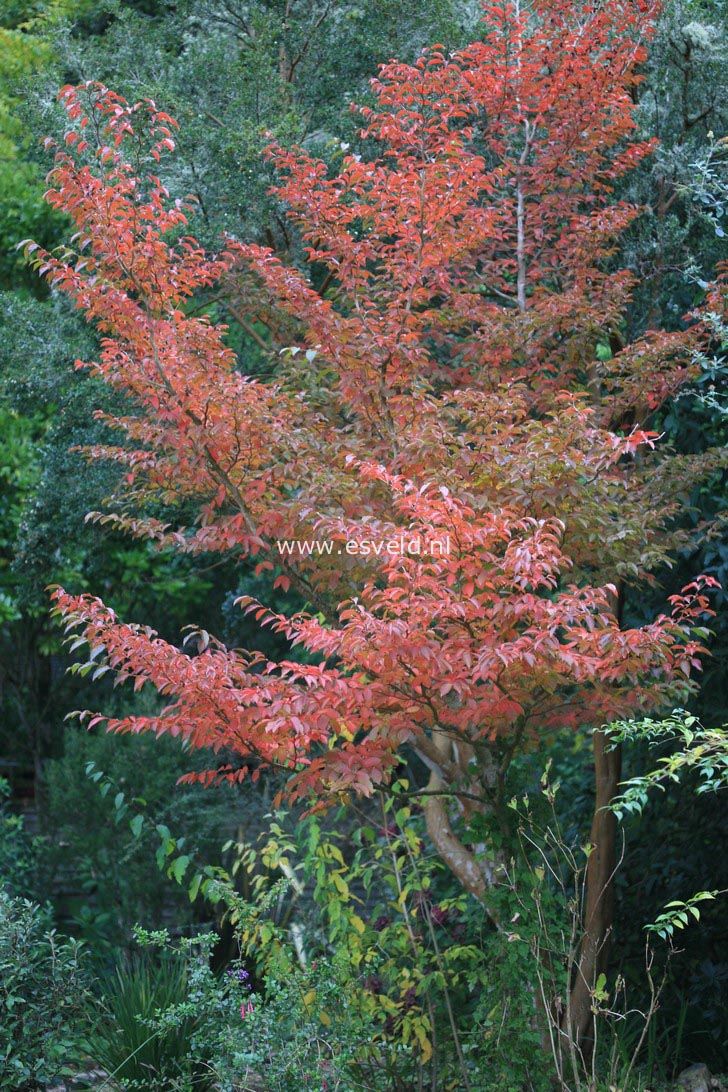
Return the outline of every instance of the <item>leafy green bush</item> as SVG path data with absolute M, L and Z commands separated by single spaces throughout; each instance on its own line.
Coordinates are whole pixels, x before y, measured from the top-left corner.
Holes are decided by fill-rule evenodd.
M 170 942 L 167 933 L 136 930 L 138 939 L 172 953 L 186 965 L 185 987 L 145 1000 L 154 982 L 140 996 L 125 987 L 123 1011 L 107 1034 L 117 1057 L 97 1049 L 95 1055 L 131 1089 L 135 1078 L 124 1069 L 125 1059 L 171 1034 L 177 1069 L 148 1061 L 146 1073 L 159 1073 L 183 1090 L 193 1081 L 211 1078 L 222 1092 L 262 1086 L 278 1092 L 331 1089 L 389 1092 L 422 1088 L 540 1092 L 548 1086 L 546 1060 L 533 1021 L 527 961 L 489 925 L 480 906 L 453 885 L 438 859 L 425 849 L 423 816 L 408 802 L 404 782 L 400 794 L 382 799 L 379 817 L 370 803 L 355 831 L 345 829 L 338 816 L 301 818 L 278 812 L 269 817 L 267 837 L 238 844 L 238 883 L 251 897 L 241 898 L 233 878 L 220 867 L 200 866 L 166 827 L 156 825 L 162 867 L 196 899 L 203 896 L 223 909 L 239 946 L 240 956 L 222 976 L 209 965 L 216 934 Z M 128 823 L 139 835 L 146 825 L 138 812 Z M 130 806 L 121 799 L 119 812 L 128 819 Z M 119 994 L 119 984 L 112 982 L 111 995 Z M 121 1034 L 122 1022 L 134 1032 Z
M 238 1035 L 247 1064 L 282 1090 L 321 1087 L 322 1074 L 331 1086 L 349 1089 L 498 1088 L 503 1091 L 547 1088 L 544 1053 L 532 1018 L 529 960 L 495 931 L 476 901 L 454 886 L 438 858 L 426 846 L 423 816 L 407 797 L 407 782 L 400 782 L 391 796 L 382 798 L 379 816 L 371 808 L 356 817 L 356 829 L 347 832 L 339 815 L 324 822 L 314 816 L 294 822 L 278 812 L 269 824 L 269 838 L 262 847 L 239 845 L 240 865 L 253 873 L 258 903 L 245 906 L 230 898 L 229 905 L 244 956 L 255 970 L 260 989 Z
M 15 898 L 0 889 L 0 1088 L 19 1092 L 32 1089 L 62 1073 L 83 1054 L 84 1003 L 87 993 L 78 944 L 58 937 L 50 927 L 49 915 L 45 910 L 25 899 Z
M 220 939 L 214 932 L 172 942 L 166 930 L 152 932 L 136 929 L 137 939 L 147 948 L 159 948 L 162 961 L 169 960 L 186 969 L 185 991 L 144 1020 L 146 1027 L 163 1041 L 183 1042 L 186 1064 L 192 1076 L 173 1085 L 175 1089 L 202 1088 L 212 1081 L 217 1092 L 239 1092 L 250 1087 L 251 1064 L 260 1059 L 262 1051 L 243 1034 L 242 1020 L 251 1018 L 259 1002 L 252 993 L 251 976 L 238 959 L 223 975 L 213 970 L 211 964 L 212 951 Z M 280 1085 L 273 1083 L 265 1086 L 278 1089 Z
M 267 995 L 253 992 L 253 978 L 239 959 L 222 975 L 211 969 L 210 954 L 218 939 L 214 932 L 172 942 L 165 930 L 150 933 L 137 929 L 137 936 L 145 946 L 161 949 L 158 961 L 147 951 L 144 958 L 143 987 L 136 989 L 124 978 L 123 1005 L 115 986 L 115 1022 L 101 1033 L 105 1042 L 114 1043 L 114 1056 L 99 1043 L 95 1051 L 124 1089 L 174 1089 L 179 1092 L 206 1087 L 212 1082 L 219 1092 L 233 1092 L 261 1086 L 280 1092 L 319 1092 L 325 1088 L 352 1089 L 359 1086 L 350 1067 L 370 1033 L 347 1002 L 340 968 L 325 959 L 271 980 Z M 160 988 L 160 968 L 186 968 L 183 982 L 170 980 L 167 969 L 161 974 L 166 984 Z M 142 1073 L 134 1078 L 134 1066 Z M 145 969 L 154 968 L 150 979 Z M 155 1009 L 149 996 L 153 989 Z
M 235 1013 L 237 1024 L 228 1022 L 226 1039 L 218 1037 L 218 1070 L 223 1078 L 222 1087 L 228 1092 L 237 1087 L 249 1087 L 256 1078 L 261 1086 L 281 1092 L 318 1092 L 322 1089 L 401 1088 L 418 1086 L 401 1083 L 397 1075 L 403 1068 L 394 1058 L 394 1052 L 383 1051 L 376 1027 L 363 1011 L 357 992 L 357 983 L 349 977 L 341 960 L 322 958 L 284 975 L 269 974 L 264 990 L 243 1000 Z M 404 1059 L 404 1069 L 412 1069 Z M 369 1075 L 364 1079 L 363 1065 Z

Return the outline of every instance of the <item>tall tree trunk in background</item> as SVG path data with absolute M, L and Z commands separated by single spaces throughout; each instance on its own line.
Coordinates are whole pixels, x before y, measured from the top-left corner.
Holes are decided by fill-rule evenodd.
M 616 841 L 617 835 L 617 818 L 608 806 L 616 793 L 621 775 L 621 746 L 614 746 L 603 731 L 595 731 L 593 737 L 594 773 L 596 790 L 590 837 L 591 852 L 587 864 L 585 881 L 584 930 L 574 974 L 568 1011 L 568 1026 L 562 1028 L 576 1043 L 585 1059 L 590 1056 L 594 1040 L 594 1016 L 592 1012 L 592 994 L 599 975 L 606 972 L 615 911 L 614 880 L 617 863 Z

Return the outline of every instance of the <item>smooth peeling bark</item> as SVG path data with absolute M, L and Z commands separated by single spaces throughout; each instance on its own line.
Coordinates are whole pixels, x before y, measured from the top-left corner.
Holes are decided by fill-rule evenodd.
M 487 893 L 489 888 L 486 871 L 470 850 L 464 846 L 454 833 L 448 809 L 452 802 L 452 798 L 444 794 L 445 788 L 437 775 L 432 774 L 426 791 L 433 793 L 442 791 L 443 795 L 432 795 L 423 797 L 423 807 L 428 833 L 437 852 L 450 871 L 468 892 L 485 905 L 492 920 L 497 924 L 492 908 L 487 906 Z
M 475 813 L 486 816 L 493 811 L 486 799 L 495 792 L 498 773 L 497 763 L 489 752 L 481 751 L 478 763 L 478 776 L 473 778 L 472 771 L 476 756 L 474 746 L 464 739 L 455 741 L 442 731 L 437 731 L 429 738 L 422 738 L 417 748 L 420 757 L 430 769 L 430 776 L 423 798 L 423 807 L 428 832 L 440 857 L 467 890 L 484 905 L 493 923 L 498 927 L 498 917 L 487 897 L 505 863 L 505 854 L 489 851 L 485 844 L 476 847 L 476 853 L 465 846 L 453 830 L 451 817 L 454 809 L 466 820 Z

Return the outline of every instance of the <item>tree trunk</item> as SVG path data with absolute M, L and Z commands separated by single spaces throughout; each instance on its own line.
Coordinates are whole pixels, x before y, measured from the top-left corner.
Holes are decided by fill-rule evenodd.
M 616 840 L 618 826 L 616 817 L 608 806 L 616 794 L 621 776 L 621 748 L 612 744 L 604 731 L 594 731 L 593 738 L 595 800 L 589 841 L 592 848 L 586 867 L 583 915 L 583 929 L 576 965 L 573 969 L 570 995 L 561 1020 L 561 1032 L 572 1043 L 585 1064 L 590 1061 L 594 1037 L 593 991 L 600 974 L 606 972 L 614 914 L 614 880 L 617 863 Z M 485 845 L 473 848 L 463 844 L 453 829 L 452 820 L 453 804 L 465 816 L 474 810 L 483 810 L 484 804 L 473 806 L 475 784 L 467 784 L 465 771 L 469 755 L 457 751 L 445 735 L 435 734 L 422 757 L 430 764 L 431 773 L 423 804 L 428 833 L 439 856 L 465 889 L 482 904 L 497 929 L 502 927 L 489 895 L 505 862 L 505 855 L 487 851 Z M 458 783 L 469 791 L 458 800 Z M 488 786 L 493 771 L 485 770 Z M 621 605 L 617 603 L 614 610 L 618 616 Z M 546 1014 L 547 1021 L 555 1018 Z
M 488 851 L 485 845 L 470 848 L 463 844 L 453 829 L 451 811 L 453 804 L 465 819 L 474 811 L 487 812 L 484 789 L 491 786 L 497 774 L 497 765 L 493 762 L 479 772 L 487 785 L 477 785 L 467 772 L 472 756 L 472 748 L 462 741 L 456 744 L 443 733 L 434 733 L 430 740 L 421 742 L 419 753 L 431 771 L 426 793 L 423 797 L 423 808 L 429 836 L 441 859 L 466 890 L 483 904 L 495 926 L 499 925 L 497 915 L 487 896 L 494 885 L 498 874 L 505 861 L 505 855 Z M 458 788 L 466 790 L 463 796 L 458 797 Z
M 592 993 L 599 975 L 606 971 L 614 913 L 614 879 L 617 863 L 616 845 L 617 819 L 608 806 L 616 793 L 621 775 L 621 747 L 610 745 L 605 732 L 597 731 L 593 736 L 596 795 L 590 837 L 592 849 L 587 865 L 585 884 L 584 930 L 563 1029 L 575 1042 L 585 1060 L 590 1056 L 594 1037 L 594 1016 L 592 1012 Z

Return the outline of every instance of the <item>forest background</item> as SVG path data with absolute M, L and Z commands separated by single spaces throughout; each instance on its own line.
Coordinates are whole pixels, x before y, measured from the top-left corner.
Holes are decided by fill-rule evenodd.
M 327 964 L 353 917 L 375 933 L 379 957 L 350 978 L 364 998 L 360 1031 L 375 1024 L 381 1041 L 404 1049 L 382 1077 L 385 1087 L 415 1087 L 413 1080 L 455 1081 L 473 1044 L 449 1025 L 451 1000 L 439 979 L 449 978 L 460 1009 L 488 1033 L 480 1065 L 508 1087 L 538 1086 L 529 1064 L 533 1029 L 516 1008 L 531 966 L 497 947 L 482 916 L 432 863 L 417 805 L 376 796 L 356 812 L 299 822 L 299 812 L 270 814 L 280 785 L 272 774 L 255 785 L 203 787 L 176 783 L 196 760 L 169 739 L 111 737 L 64 723 L 67 711 L 91 705 L 118 717 L 155 712 L 154 698 L 130 695 L 66 670 L 71 662 L 49 613 L 47 585 L 98 592 L 123 617 L 142 620 L 174 644 L 191 621 L 233 647 L 256 648 L 274 658 L 285 654 L 285 642 L 234 605 L 245 594 L 282 609 L 284 592 L 247 560 L 184 556 L 133 541 L 84 517 L 116 489 L 114 466 L 83 462 L 76 449 L 106 439 L 92 411 L 116 406 L 97 380 L 73 372 L 73 362 L 99 353 L 92 327 L 30 269 L 17 245 L 30 237 L 50 250 L 68 240 L 68 221 L 42 201 L 48 164 L 41 137 L 62 138 L 67 120 L 55 97 L 60 85 L 98 79 L 132 102 L 148 96 L 180 122 L 176 155 L 164 163 L 169 191 L 197 198 L 189 232 L 213 252 L 225 231 L 302 266 L 303 242 L 271 188 L 276 168 L 261 155 L 272 134 L 284 148 L 296 143 L 336 168 L 348 149 L 363 146 L 350 104 L 372 102 L 369 80 L 390 56 L 412 61 L 431 42 L 452 50 L 478 38 L 480 5 L 445 2 L 235 3 L 59 3 L 5 4 L 0 17 L 0 311 L 3 333 L 0 349 L 0 774 L 8 780 L 0 863 L 7 892 L 48 905 L 43 921 L 84 942 L 101 981 L 114 968 L 161 965 L 134 941 L 134 927 L 168 930 L 175 944 L 215 924 L 220 934 L 212 966 L 223 969 L 235 955 L 228 903 L 204 901 L 218 865 L 245 900 L 261 899 L 248 935 L 256 938 L 244 967 L 270 1010 L 268 1055 L 300 1050 L 300 1069 L 280 1072 L 278 1087 L 302 1088 L 307 1065 L 322 1080 L 312 1057 L 311 1011 L 326 1030 L 326 986 L 310 969 L 318 951 L 331 982 L 345 971 Z M 725 250 L 726 69 L 724 5 L 705 1 L 665 5 L 636 96 L 640 139 L 660 138 L 658 148 L 619 183 L 618 197 L 645 207 L 623 238 L 614 266 L 634 272 L 638 282 L 621 335 L 624 345 L 648 329 L 681 330 L 687 313 L 700 304 Z M 610 975 L 623 974 L 635 1009 L 649 1007 L 643 960 L 644 928 L 669 902 L 728 885 L 724 852 L 728 819 L 695 773 L 624 818 L 624 858 L 618 873 Z M 679 941 L 650 1033 L 650 1063 L 669 1077 L 694 1060 L 726 1069 L 728 989 L 724 910 L 718 900 L 700 905 L 700 921 Z M 691 534 L 653 587 L 627 588 L 623 614 L 630 626 L 649 622 L 672 594 L 703 572 L 728 587 L 728 545 L 713 521 L 725 505 L 724 480 L 718 468 L 693 487 L 680 517 Z M 679 453 L 696 454 L 725 445 L 725 359 L 718 340 L 690 385 L 662 406 L 652 425 Z M 567 843 L 590 822 L 593 797 L 590 741 L 579 733 L 553 739 L 560 823 Z M 689 713 L 713 729 L 728 720 L 725 597 L 714 595 L 711 654 Z M 251 374 L 265 377 L 274 364 L 267 332 L 223 293 L 198 303 L 229 327 L 228 341 Z M 526 755 L 514 773 L 513 792 L 537 794 L 543 773 L 541 757 Z M 396 892 L 406 857 L 407 883 L 430 932 L 415 936 Z M 645 742 L 627 747 L 625 776 L 638 777 L 654 767 L 655 751 Z M 311 988 L 286 993 L 303 944 Z M 380 1072 L 356 1041 L 349 1050 L 367 1081 Z M 299 1013 L 283 1034 L 277 1003 Z M 626 1056 L 639 1035 L 631 1024 L 618 1048 Z M 607 362 L 619 345 L 599 343 L 597 357 Z M 379 890 L 368 850 L 387 874 Z M 270 964 L 272 950 L 288 952 L 289 963 Z M 245 1064 L 261 1067 L 252 1046 Z M 452 961 L 444 976 L 440 947 Z

